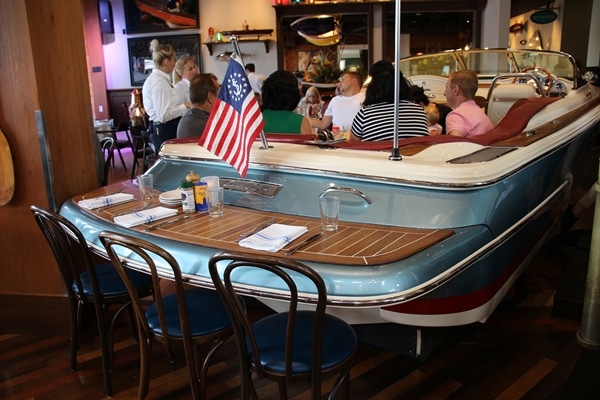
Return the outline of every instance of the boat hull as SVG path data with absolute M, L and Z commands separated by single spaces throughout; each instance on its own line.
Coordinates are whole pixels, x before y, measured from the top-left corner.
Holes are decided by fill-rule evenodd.
M 233 210 L 250 210 L 249 214 L 274 215 L 280 220 L 291 220 L 318 226 L 319 212 L 318 198 L 327 195 L 340 196 L 340 231 L 326 235 L 330 247 L 337 249 L 333 257 L 299 251 L 292 257 L 306 263 L 323 277 L 328 291 L 328 311 L 352 324 L 368 326 L 396 324 L 417 327 L 452 327 L 485 321 L 509 291 L 539 247 L 543 245 L 569 199 L 580 157 L 592 134 L 597 132 L 600 121 L 600 94 L 597 87 L 589 84 L 571 88 L 554 99 L 540 98 L 542 106 L 513 133 L 468 139 L 445 137 L 400 140 L 401 159 L 391 159 L 389 152 L 323 144 L 302 140 L 272 139 L 268 150 L 258 141 L 251 147 L 249 172 L 243 180 L 234 168 L 199 146 L 194 139 L 168 141 L 162 148 L 159 161 L 148 171 L 154 175 L 154 188 L 163 191 L 173 190 L 191 169 L 203 176 L 219 176 L 225 189 L 225 204 Z M 180 232 L 156 234 L 121 227 L 93 212 L 84 211 L 72 199 L 63 205 L 61 213 L 77 225 L 98 255 L 106 255 L 97 237 L 102 230 L 114 230 L 152 241 L 172 253 L 189 283 L 210 289 L 212 284 L 207 268 L 207 260 L 225 244 L 228 251 L 248 251 L 240 246 L 214 240 L 199 227 L 189 227 L 205 241 L 191 240 Z M 254 283 L 244 288 L 247 295 L 255 297 L 275 310 L 284 309 L 286 300 L 281 285 L 265 271 L 239 276 Z M 411 236 L 392 242 L 387 234 L 400 227 L 415 231 L 445 232 L 439 239 L 409 252 Z M 311 308 L 314 303 L 314 292 L 299 282 L 304 307 Z M 361 241 L 371 240 L 372 254 L 354 255 Z M 366 228 L 358 238 L 344 236 L 350 226 Z M 518 120 L 519 116 L 511 107 L 502 121 Z M 144 268 L 136 259 L 128 259 L 133 268 Z M 383 262 L 376 252 L 385 252 L 392 257 Z M 378 237 L 376 242 L 366 232 Z

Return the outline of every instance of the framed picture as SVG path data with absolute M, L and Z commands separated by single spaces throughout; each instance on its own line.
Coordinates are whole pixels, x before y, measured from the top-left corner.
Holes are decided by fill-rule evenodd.
M 195 58 L 197 64 L 200 71 L 202 71 L 200 52 L 200 35 L 179 35 L 177 36 L 152 36 L 136 38 L 129 38 L 128 43 L 130 74 L 131 82 L 131 86 L 142 86 L 148 76 L 154 67 L 150 45 L 151 41 L 156 38 L 162 44 L 168 44 L 172 46 L 178 58 L 182 56 L 189 56 Z
M 198 28 L 198 20 L 199 0 L 123 0 L 127 34 L 143 33 L 167 31 L 175 29 L 181 29 Z

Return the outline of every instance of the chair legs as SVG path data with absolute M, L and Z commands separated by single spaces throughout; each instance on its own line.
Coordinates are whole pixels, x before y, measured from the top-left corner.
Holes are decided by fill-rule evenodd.
M 71 351 L 70 358 L 71 356 L 71 371 L 75 371 L 77 367 L 76 365 L 77 361 L 77 352 L 79 348 L 79 338 L 81 330 L 81 308 L 80 310 L 81 303 L 78 302 L 70 298 L 71 318 L 71 337 L 70 341 Z
M 153 340 L 150 338 L 143 338 L 141 334 L 139 339 L 140 349 L 140 376 L 138 392 L 138 399 L 141 400 L 145 399 L 147 397 L 149 390 L 149 366 L 151 349 Z M 138 331 L 141 332 L 143 331 L 143 327 L 138 326 Z
M 105 325 L 103 311 L 101 305 L 95 305 L 96 317 L 98 330 L 98 334 L 100 342 L 102 357 L 103 372 L 104 376 L 105 390 L 107 397 L 112 396 L 111 367 L 112 352 L 112 348 L 109 348 L 109 344 L 107 332 Z

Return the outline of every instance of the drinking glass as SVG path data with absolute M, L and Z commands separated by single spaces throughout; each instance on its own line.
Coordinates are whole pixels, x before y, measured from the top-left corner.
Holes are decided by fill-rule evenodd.
M 142 200 L 150 200 L 154 197 L 153 186 L 153 174 L 144 174 L 137 177 L 138 184 Z
M 322 229 L 325 231 L 337 231 L 338 227 L 339 217 L 339 212 L 340 200 L 338 197 L 330 196 L 319 198 L 321 221 Z
M 208 212 L 211 217 L 222 217 L 224 212 L 224 188 L 219 187 L 208 188 L 207 192 L 208 208 Z

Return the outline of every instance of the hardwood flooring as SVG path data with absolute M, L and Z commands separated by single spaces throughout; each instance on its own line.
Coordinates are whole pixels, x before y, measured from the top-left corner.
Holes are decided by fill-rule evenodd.
M 439 349 L 423 361 L 369 344 L 360 343 L 356 362 L 351 372 L 351 398 L 359 400 L 370 399 L 573 399 L 600 398 L 599 355 L 584 349 L 577 343 L 576 334 L 580 326 L 579 317 L 571 315 L 558 315 L 553 306 L 564 275 L 581 268 L 587 258 L 574 256 L 574 245 L 568 241 L 583 237 L 576 233 L 560 239 L 555 239 L 541 250 L 527 269 L 513 291 L 487 322 L 454 329 L 447 333 Z M 78 354 L 78 371 L 71 372 L 69 366 L 69 338 L 43 335 L 0 335 L 0 399 L 79 399 L 92 400 L 105 398 L 99 346 L 92 321 L 88 326 Z M 191 397 L 182 349 L 176 349 L 176 363 L 170 364 L 162 344 L 156 342 L 152 353 L 150 399 L 187 399 Z M 136 399 L 139 371 L 139 350 L 126 323 L 116 331 L 113 376 L 114 399 Z M 207 383 L 208 399 L 226 400 L 239 398 L 238 367 L 234 344 L 230 339 L 215 355 Z M 269 381 L 255 381 L 260 399 L 277 399 L 277 386 Z M 290 399 L 309 399 L 308 387 L 302 384 L 291 386 Z M 126 158 L 128 171 L 124 172 L 118 162 L 111 174 L 111 180 L 128 179 L 130 174 L 131 158 Z M 591 228 L 593 211 L 589 209 L 574 228 L 584 233 Z M 581 185 L 583 192 L 593 182 L 597 164 L 597 151 L 595 161 L 588 167 L 592 180 Z M 327 381 L 325 387 L 329 388 L 333 382 Z M 574 290 L 581 293 L 584 287 Z

